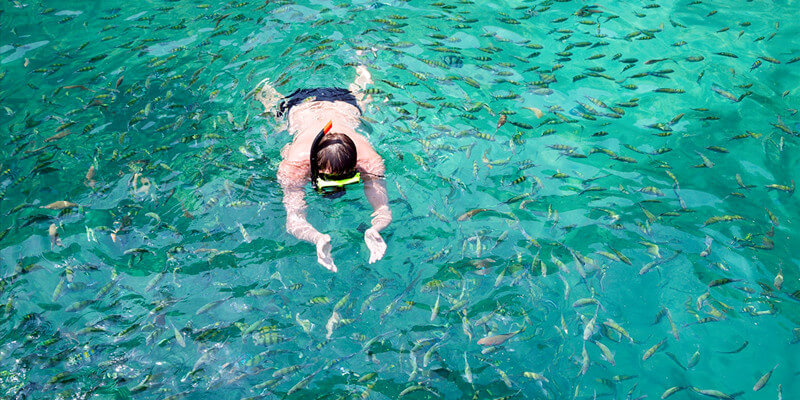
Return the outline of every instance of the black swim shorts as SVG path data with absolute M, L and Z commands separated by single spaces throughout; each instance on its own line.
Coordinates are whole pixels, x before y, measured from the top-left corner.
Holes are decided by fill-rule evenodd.
M 349 90 L 341 88 L 310 88 L 306 89 L 300 89 L 285 97 L 278 105 L 277 118 L 287 115 L 291 108 L 306 101 L 326 101 L 330 102 L 341 101 L 353 105 L 361 111 L 354 96 Z

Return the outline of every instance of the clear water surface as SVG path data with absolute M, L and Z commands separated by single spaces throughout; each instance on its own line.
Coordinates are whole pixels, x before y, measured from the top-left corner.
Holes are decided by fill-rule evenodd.
M 545 1 L 232 2 L 158 1 L 19 1 L 3 1 L 0 17 L 0 278 L 0 392 L 5 398 L 122 399 L 358 398 L 601 399 L 800 398 L 800 287 L 797 254 L 800 108 L 800 27 L 796 2 L 690 1 L 615 2 Z M 370 209 L 358 188 L 335 202 L 309 194 L 309 220 L 333 237 L 337 275 L 318 267 L 313 248 L 285 234 L 281 192 L 275 178 L 280 149 L 290 138 L 252 97 L 259 81 L 269 78 L 283 94 L 307 86 L 348 85 L 359 62 L 368 66 L 375 81 L 363 129 L 386 161 L 394 222 L 384 234 L 389 246 L 385 259 L 368 266 L 363 236 Z M 342 320 L 326 328 L 335 310 Z

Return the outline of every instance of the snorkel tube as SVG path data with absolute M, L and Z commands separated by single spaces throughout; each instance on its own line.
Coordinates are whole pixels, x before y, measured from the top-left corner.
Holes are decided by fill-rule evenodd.
M 311 180 L 312 186 L 314 190 L 320 190 L 318 183 L 319 174 L 317 160 L 318 162 L 317 152 L 319 144 L 324 135 L 330 131 L 332 127 L 332 121 L 329 121 L 317 135 L 312 143 L 310 150 L 310 168 Z

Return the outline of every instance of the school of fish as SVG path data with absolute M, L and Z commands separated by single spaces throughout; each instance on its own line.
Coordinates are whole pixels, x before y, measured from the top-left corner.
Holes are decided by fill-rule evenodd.
M 312 3 L 291 0 L 202 3 L 176 0 L 82 3 L 13 0 L 0 8 L 0 155 L 0 392 L 7 398 L 215 398 L 682 399 L 800 399 L 800 370 L 795 359 L 800 343 L 799 205 L 794 182 L 800 179 L 800 38 L 795 6 L 691 1 L 592 4 L 573 0 Z M 356 65 L 367 65 L 375 83 L 364 91 L 373 101 L 364 111 L 364 130 L 386 162 L 390 202 L 396 220 L 387 231 L 387 258 L 371 266 L 363 265 L 362 225 L 370 211 L 353 193 L 352 205 L 309 197 L 311 219 L 340 237 L 334 252 L 341 272 L 329 275 L 315 263 L 313 248 L 286 235 L 280 189 L 275 178 L 281 147 L 289 140 L 281 125 L 254 100 L 265 78 L 284 94 L 308 85 L 347 87 Z M 757 7 L 777 8 L 757 16 L 747 12 Z

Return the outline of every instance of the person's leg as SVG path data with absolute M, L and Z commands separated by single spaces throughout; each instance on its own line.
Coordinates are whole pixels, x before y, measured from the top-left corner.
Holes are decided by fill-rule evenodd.
M 373 82 L 371 76 L 365 65 L 360 65 L 356 68 L 357 76 L 354 81 L 349 87 L 351 91 L 360 90 L 364 90 L 368 84 L 372 84 Z
M 270 83 L 268 78 L 267 78 L 258 83 L 254 98 L 265 106 L 265 113 L 269 113 L 274 110 L 279 101 L 283 97 Z
M 349 87 L 350 92 L 355 96 L 359 104 L 362 109 L 370 102 L 372 101 L 371 95 L 364 96 L 363 92 L 369 84 L 373 84 L 373 81 L 369 72 L 365 65 L 360 65 L 356 68 L 357 76 L 354 81 Z

